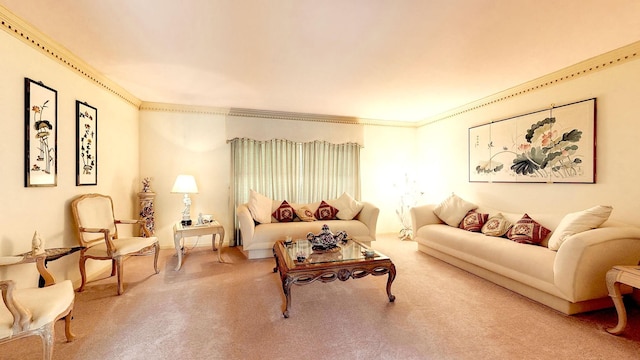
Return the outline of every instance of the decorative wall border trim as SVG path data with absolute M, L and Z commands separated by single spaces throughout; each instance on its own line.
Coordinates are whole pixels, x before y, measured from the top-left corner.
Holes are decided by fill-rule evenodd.
M 481 99 L 453 109 L 417 123 L 417 127 L 421 127 L 433 123 L 452 118 L 474 110 L 522 95 L 554 85 L 568 81 L 599 71 L 634 60 L 640 59 L 640 41 L 622 47 L 602 54 L 522 84 Z
M 204 106 L 199 106 L 179 104 L 175 104 L 152 102 L 143 101 L 140 105 L 139 109 L 142 111 L 172 112 L 183 113 L 208 114 L 211 115 L 229 115 L 229 108 L 210 107 Z
M 62 64 L 79 75 L 84 77 L 136 107 L 140 106 L 141 100 L 134 96 L 118 85 L 104 76 L 95 69 L 60 45 L 48 36 L 27 23 L 1 5 L 0 6 L 0 27 L 6 32 L 52 59 Z

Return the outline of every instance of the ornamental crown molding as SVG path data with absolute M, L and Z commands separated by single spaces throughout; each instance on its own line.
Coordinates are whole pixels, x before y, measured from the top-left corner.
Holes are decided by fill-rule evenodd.
M 228 115 L 229 111 L 229 108 L 202 106 L 189 105 L 181 104 L 175 104 L 155 102 L 142 101 L 139 108 L 142 111 L 172 112 L 183 113 L 207 114 L 212 115 Z
M 635 60 L 640 59 L 640 41 L 628 45 L 594 57 L 557 71 L 500 92 L 453 109 L 422 121 L 417 124 L 417 128 L 433 123 L 449 119 L 483 107 L 513 98 L 517 96 L 528 94 L 535 91 L 572 80 L 587 75 Z
M 143 101 L 140 106 L 140 110 L 147 111 L 170 112 L 203 114 L 216 115 L 223 115 L 231 117 L 241 117 L 260 118 L 281 120 L 305 121 L 359 125 L 371 125 L 401 127 L 416 127 L 415 123 L 380 120 L 344 116 L 320 114 L 265 110 L 244 108 L 228 108 L 188 105 L 151 102 L 145 102 Z
M 103 75 L 98 71 L 45 34 L 21 19 L 0 4 L 0 28 L 29 46 L 55 61 L 63 65 L 70 70 L 119 97 L 125 101 L 136 107 L 140 106 L 141 100 L 134 96 L 123 88 Z
M 355 117 L 348 116 L 332 115 L 308 113 L 277 111 L 240 108 L 230 108 L 229 116 L 262 118 L 273 119 L 307 121 L 356 125 L 374 125 L 381 126 L 404 127 L 415 127 L 416 123 L 393 121 Z

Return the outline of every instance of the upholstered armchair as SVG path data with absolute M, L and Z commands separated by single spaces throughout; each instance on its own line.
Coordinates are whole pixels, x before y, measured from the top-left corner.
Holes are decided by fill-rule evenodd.
M 99 194 L 86 194 L 72 200 L 72 210 L 76 226 L 76 231 L 80 244 L 83 248 L 80 252 L 80 258 L 79 262 L 81 277 L 81 284 L 78 291 L 83 291 L 86 281 L 86 271 L 85 264 L 88 259 L 103 260 L 112 260 L 112 266 L 111 276 L 117 275 L 118 287 L 117 292 L 119 296 L 124 292 L 123 275 L 123 263 L 126 258 L 133 255 L 141 255 L 154 252 L 154 264 L 155 274 L 159 273 L 157 264 L 159 252 L 159 243 L 157 237 L 151 237 L 146 226 L 141 226 L 146 236 L 119 238 L 117 224 L 144 224 L 138 220 L 115 220 L 112 197 Z
M 18 287 L 14 280 L 0 280 L 0 286 L 3 302 L 0 302 L 0 344 L 32 335 L 37 335 L 41 337 L 43 344 L 43 359 L 47 360 L 51 359 L 54 345 L 54 325 L 57 320 L 65 317 L 65 330 L 67 341 L 73 341 L 74 337 L 70 328 L 75 295 L 72 283 L 69 279 L 56 284 L 53 277 L 47 270 L 44 263 L 46 255 L 42 254 L 34 257 L 29 255 L 25 256 L 0 257 L 0 269 L 11 266 L 28 263 L 35 263 L 40 274 L 45 280 L 45 287 L 41 288 L 35 287 Z

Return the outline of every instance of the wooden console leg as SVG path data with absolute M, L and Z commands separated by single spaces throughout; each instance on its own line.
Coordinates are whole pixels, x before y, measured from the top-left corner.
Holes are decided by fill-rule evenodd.
M 609 294 L 613 301 L 617 312 L 618 317 L 618 321 L 617 325 L 613 328 L 607 328 L 606 331 L 612 334 L 617 335 L 623 332 L 627 324 L 627 316 L 626 311 L 622 297 L 620 289 L 620 283 L 616 281 L 619 272 L 617 269 L 613 269 L 608 271 L 606 277 L 606 281 Z

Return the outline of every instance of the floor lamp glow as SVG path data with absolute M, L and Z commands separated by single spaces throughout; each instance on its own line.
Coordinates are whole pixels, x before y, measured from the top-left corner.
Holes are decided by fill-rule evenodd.
M 190 226 L 192 223 L 190 216 L 190 210 L 191 200 L 188 194 L 194 193 L 198 193 L 198 190 L 194 176 L 188 175 L 178 175 L 171 191 L 171 193 L 183 193 L 184 195 L 183 202 L 185 207 L 182 213 L 182 219 L 181 224 L 184 226 Z

